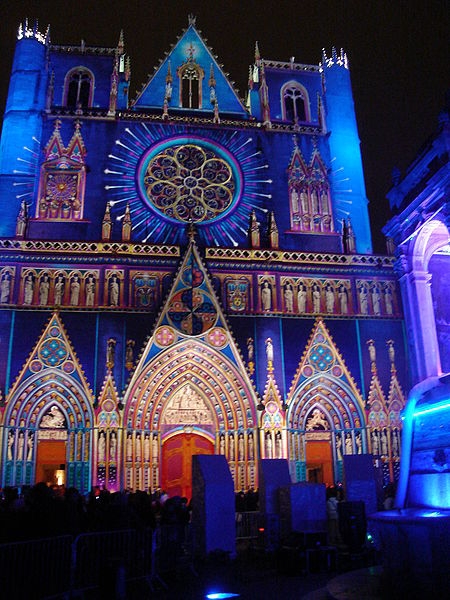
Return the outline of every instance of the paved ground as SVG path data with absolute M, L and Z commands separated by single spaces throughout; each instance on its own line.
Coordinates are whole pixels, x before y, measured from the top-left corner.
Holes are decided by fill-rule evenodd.
M 208 593 L 217 592 L 233 594 L 240 600 L 295 600 L 329 600 L 334 597 L 338 600 L 378 600 L 382 597 L 376 591 L 378 580 L 367 568 L 359 572 L 356 587 L 352 582 L 356 575 L 357 569 L 342 574 L 335 568 L 340 566 L 333 563 L 328 571 L 328 564 L 310 565 L 315 572 L 306 573 L 304 561 L 281 554 L 258 554 L 248 553 L 240 553 L 235 560 L 227 560 L 223 557 L 214 557 L 195 567 L 195 573 L 189 564 L 179 566 L 178 570 L 163 574 L 165 587 L 156 579 L 152 582 L 153 589 L 141 590 L 135 596 L 131 589 L 127 597 L 154 598 L 161 600 L 198 600 L 205 599 Z M 345 567 L 353 566 L 349 562 Z

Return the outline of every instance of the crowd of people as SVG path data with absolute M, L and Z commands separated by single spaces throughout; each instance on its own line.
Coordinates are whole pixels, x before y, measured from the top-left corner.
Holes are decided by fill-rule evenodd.
M 152 494 L 141 491 L 132 492 L 128 491 L 112 492 L 95 486 L 88 495 L 82 495 L 75 487 L 48 486 L 44 483 L 37 484 L 21 490 L 12 487 L 6 488 L 0 493 L 0 543 L 10 542 L 63 535 L 75 536 L 81 533 L 88 532 L 138 528 L 155 528 L 158 523 L 163 525 L 184 524 L 189 522 L 191 508 L 186 498 L 175 496 L 170 498 L 160 490 Z

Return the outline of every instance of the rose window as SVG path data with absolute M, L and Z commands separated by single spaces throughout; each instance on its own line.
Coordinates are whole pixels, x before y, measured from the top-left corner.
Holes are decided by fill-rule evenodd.
M 224 158 L 218 149 L 200 140 L 198 144 L 188 143 L 167 145 L 162 151 L 151 153 L 143 165 L 142 189 L 149 204 L 167 218 L 188 223 L 205 223 L 222 216 L 231 209 L 238 191 L 237 167 L 229 162 L 229 157 Z

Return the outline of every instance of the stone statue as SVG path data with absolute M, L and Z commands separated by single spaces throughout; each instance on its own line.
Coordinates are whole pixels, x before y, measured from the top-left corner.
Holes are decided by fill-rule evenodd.
M 9 276 L 6 273 L 1 281 L 0 288 L 0 304 L 4 304 L 9 302 L 11 285 Z
M 276 457 L 277 458 L 279 459 L 283 457 L 282 446 L 282 437 L 280 432 L 277 432 L 275 437 L 275 441 Z
M 381 449 L 382 455 L 387 456 L 388 454 L 388 442 L 387 438 L 386 431 L 384 428 L 381 433 Z
M 98 460 L 99 462 L 103 462 L 105 460 L 105 456 L 106 442 L 105 434 L 102 430 L 99 434 L 98 445 Z
M 39 286 L 39 303 L 42 307 L 43 306 L 47 305 L 48 301 L 50 285 L 49 278 L 47 274 L 45 274 L 42 279 Z
M 361 314 L 367 315 L 368 313 L 368 295 L 366 287 L 363 285 L 361 285 L 358 292 L 359 296 L 360 308 Z
M 386 286 L 384 290 L 384 296 L 386 309 L 386 313 L 389 315 L 393 315 L 393 302 L 392 291 L 390 287 L 391 286 Z
M 12 449 L 14 442 L 14 433 L 11 431 L 10 430 L 8 437 L 8 441 L 7 456 L 8 460 L 13 460 L 13 453 Z
M 265 448 L 266 458 L 273 458 L 273 449 L 272 438 L 270 432 L 268 432 L 265 437 Z
M 248 437 L 248 456 L 249 460 L 254 460 L 254 444 L 253 435 L 251 432 Z
M 306 309 L 306 305 L 307 293 L 305 285 L 302 283 L 300 283 L 297 295 L 298 312 L 301 314 L 305 313 Z
M 352 454 L 353 452 L 353 448 L 351 435 L 349 432 L 346 436 L 345 443 L 345 454 L 348 455 Z
M 118 306 L 119 302 L 119 286 L 116 275 L 111 278 L 110 287 L 110 305 L 113 306 Z
M 142 454 L 141 441 L 141 437 L 140 435 L 136 435 L 135 450 L 136 462 L 141 462 Z
M 34 285 L 33 278 L 31 274 L 29 274 L 26 278 L 24 284 L 24 304 L 29 305 L 31 305 L 33 300 L 33 295 Z
M 244 460 L 245 456 L 245 448 L 244 437 L 242 433 L 240 433 L 238 439 L 238 458 L 240 461 Z
M 111 432 L 110 437 L 109 453 L 111 462 L 116 460 L 117 442 L 117 436 L 115 432 Z
M 326 307 L 327 313 L 334 313 L 334 304 L 335 302 L 334 291 L 331 285 L 327 284 L 325 293 Z
M 95 283 L 91 275 L 88 279 L 85 288 L 86 302 L 86 306 L 93 306 L 94 304 L 95 292 Z
M 248 338 L 247 341 L 248 361 L 249 363 L 254 361 L 254 343 L 253 338 Z
M 266 350 L 267 360 L 270 366 L 273 362 L 274 357 L 273 346 L 271 338 L 267 338 L 266 341 Z
M 339 296 L 340 308 L 341 314 L 347 314 L 348 312 L 348 294 L 345 286 L 341 285 L 339 288 L 338 295 Z
M 336 439 L 336 444 L 337 458 L 338 460 L 342 460 L 342 440 L 340 435 L 338 435 Z
M 18 449 L 16 457 L 17 460 L 21 460 L 25 458 L 24 453 L 24 444 L 25 446 L 24 432 L 20 431 L 18 438 Z
M 27 461 L 31 461 L 33 457 L 33 448 L 34 438 L 33 434 L 30 434 L 28 435 L 27 444 L 28 449 L 27 454 Z
M 230 461 L 234 461 L 235 457 L 235 453 L 234 442 L 235 444 L 234 436 L 235 435 L 231 434 L 229 436 L 229 459 Z
M 144 439 L 144 462 L 148 463 L 149 461 L 150 463 L 150 439 L 148 434 L 145 434 Z
M 262 306 L 263 310 L 269 311 L 271 308 L 271 290 L 267 281 L 266 282 L 265 281 L 261 290 L 261 298 Z
M 130 433 L 128 433 L 126 443 L 126 459 L 127 461 L 131 461 L 132 459 L 132 449 L 133 445 L 132 434 Z
M 379 289 L 377 285 L 374 285 L 372 288 L 371 293 L 373 310 L 375 315 L 380 315 L 381 313 L 381 298 Z
M 48 413 L 43 416 L 40 426 L 44 428 L 64 428 L 65 421 L 64 416 L 60 409 L 55 405 L 53 405 Z
M 372 439 L 372 454 L 377 455 L 379 454 L 379 444 L 378 435 L 376 430 L 375 429 L 372 433 L 371 437 Z
M 285 290 L 284 294 L 286 311 L 291 312 L 293 312 L 293 292 L 291 284 L 288 283 L 285 288 Z
M 80 283 L 79 278 L 76 274 L 71 282 L 70 287 L 70 305 L 73 306 L 78 306 L 79 302 L 80 288 Z
M 112 369 L 114 367 L 115 361 L 115 353 L 116 341 L 114 338 L 110 338 L 107 342 L 106 364 L 108 369 Z
M 312 291 L 313 311 L 315 313 L 320 313 L 321 311 L 321 294 L 320 287 L 318 284 L 314 283 L 312 287 Z
M 62 303 L 64 291 L 64 281 L 63 277 L 59 274 L 55 283 L 54 301 L 55 305 L 61 305 Z

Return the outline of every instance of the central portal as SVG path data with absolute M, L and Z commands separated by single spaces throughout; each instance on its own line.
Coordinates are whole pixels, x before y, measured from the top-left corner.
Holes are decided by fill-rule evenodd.
M 190 499 L 192 495 L 192 456 L 200 454 L 214 454 L 214 444 L 208 439 L 201 435 L 193 433 L 182 433 L 169 438 L 163 443 L 162 450 L 162 470 L 161 487 L 170 497 L 177 496 L 185 497 Z

